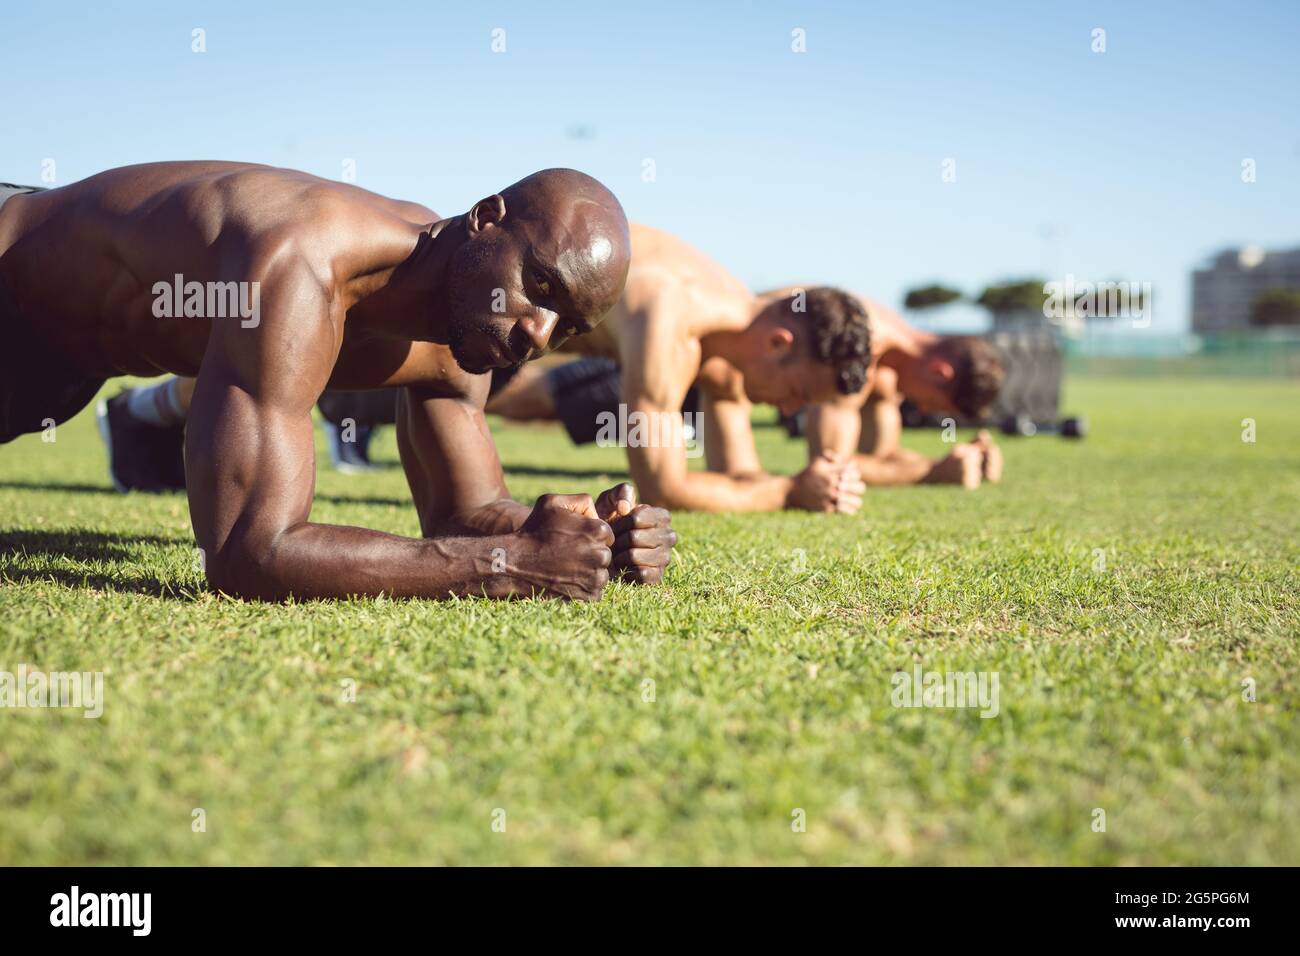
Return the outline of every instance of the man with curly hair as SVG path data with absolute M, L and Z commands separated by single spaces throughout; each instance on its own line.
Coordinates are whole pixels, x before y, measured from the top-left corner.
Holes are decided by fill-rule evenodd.
M 712 259 L 679 239 L 649 226 L 631 225 L 632 261 L 621 300 L 594 331 L 568 339 L 560 348 L 589 358 L 550 369 L 524 367 L 498 389 L 487 410 L 518 420 L 560 419 L 574 441 L 626 446 L 631 473 L 644 501 L 667 508 L 707 511 L 771 511 L 785 508 L 849 512 L 859 508 L 864 487 L 849 453 L 816 455 L 807 469 L 792 477 L 766 474 L 759 461 L 750 420 L 754 403 L 772 404 L 789 413 L 809 405 L 859 395 L 867 384 L 872 357 L 867 313 L 852 295 L 830 288 L 800 288 L 778 297 L 759 298 Z M 697 455 L 702 439 L 706 470 L 688 470 L 688 459 Z M 699 412 L 686 403 L 697 394 Z
M 870 385 L 851 396 L 841 396 L 810 410 L 806 424 L 810 455 L 813 461 L 828 453 L 853 457 L 865 484 L 875 486 L 927 483 L 949 483 L 975 489 L 983 480 L 1000 481 L 1003 455 L 988 431 L 981 430 L 973 442 L 956 444 L 948 455 L 935 459 L 901 447 L 901 403 L 906 397 L 923 413 L 956 416 L 973 423 L 985 419 L 1001 388 L 1004 373 L 997 351 L 985 339 L 969 336 L 938 335 L 909 326 L 893 309 L 858 295 L 857 300 L 869 315 L 874 368 Z M 788 290 L 776 290 L 767 297 L 778 298 Z

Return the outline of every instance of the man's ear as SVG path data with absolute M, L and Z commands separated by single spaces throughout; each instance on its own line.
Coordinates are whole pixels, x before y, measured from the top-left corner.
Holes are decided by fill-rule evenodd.
M 790 329 L 779 326 L 771 330 L 767 341 L 769 349 L 780 357 L 784 357 L 792 349 L 794 342 L 794 334 Z
M 505 217 L 505 205 L 503 197 L 498 193 L 481 200 L 472 207 L 467 215 L 467 223 L 469 234 L 474 235 L 491 225 L 500 225 Z
M 926 368 L 929 374 L 936 379 L 946 383 L 952 381 L 955 376 L 955 371 L 952 365 L 945 359 L 938 357 L 932 357 L 927 362 Z

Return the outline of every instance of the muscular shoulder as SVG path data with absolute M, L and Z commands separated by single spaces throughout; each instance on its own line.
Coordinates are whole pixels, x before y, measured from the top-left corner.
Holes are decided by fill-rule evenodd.
M 661 288 L 672 286 L 691 291 L 701 296 L 751 296 L 750 292 L 743 283 L 703 251 L 668 233 L 642 224 L 632 224 L 632 260 L 627 287 L 633 290 L 629 295 L 630 304 L 635 307 L 637 296 L 656 296 Z
M 357 187 L 287 170 L 268 170 L 264 172 L 247 172 L 215 185 L 223 194 L 223 206 L 230 224 L 245 225 L 253 233 L 284 232 L 315 238 L 348 228 L 372 228 L 398 222 L 408 223 L 416 221 L 417 212 L 431 212 L 416 204 L 390 199 Z M 354 241 L 363 237 L 355 235 L 349 238 Z
M 288 259 L 301 262 L 317 274 L 324 285 L 340 289 L 350 280 L 399 264 L 410 252 L 418 226 L 436 220 L 436 213 L 418 204 L 395 200 L 353 186 L 287 170 L 255 168 L 210 183 L 207 198 L 201 188 L 186 200 L 200 219 L 214 214 L 205 210 L 219 209 L 220 221 L 205 225 L 218 234 L 213 239 L 247 258 L 247 266 L 253 273 Z

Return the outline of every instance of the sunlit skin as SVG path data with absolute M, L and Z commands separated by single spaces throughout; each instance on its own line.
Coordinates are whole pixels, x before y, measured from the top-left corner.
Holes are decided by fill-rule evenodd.
M 798 349 L 788 308 L 759 300 L 743 283 L 697 249 L 660 230 L 633 223 L 631 266 L 623 296 L 601 327 L 560 346 L 561 351 L 611 358 L 621 365 L 622 400 L 630 414 L 638 412 L 680 422 L 680 409 L 689 388 L 698 384 L 702 399 L 706 471 L 690 471 L 683 446 L 628 447 L 630 470 L 644 499 L 668 508 L 710 511 L 769 511 L 789 507 L 820 511 L 856 511 L 864 488 L 852 464 L 832 455 L 820 456 L 804 471 L 793 477 L 766 474 L 759 460 L 750 421 L 753 403 L 773 404 L 789 412 L 838 395 L 834 369 Z M 488 406 L 491 411 L 521 420 L 555 418 L 555 406 L 539 369 L 526 369 Z
M 521 363 L 598 324 L 621 295 L 631 254 L 626 221 L 617 200 L 598 182 L 573 170 L 546 170 L 485 198 L 464 214 L 443 220 L 428 208 L 290 170 L 238 163 L 155 163 L 112 170 L 65 187 L 12 199 L 0 211 L 0 279 L 26 321 L 68 362 L 91 376 L 197 374 L 185 435 L 190 516 L 211 585 L 233 595 L 268 599 L 380 594 L 441 598 L 452 594 L 600 596 L 612 571 L 646 583 L 660 580 L 675 538 L 663 510 L 637 505 L 630 484 L 600 495 L 545 496 L 533 510 L 510 500 L 483 413 L 490 368 Z M 314 467 L 311 409 L 324 387 L 370 388 L 402 387 L 398 443 L 425 537 L 417 539 L 310 522 Z M 258 283 L 261 318 L 254 328 L 232 319 L 159 318 L 153 313 L 154 283 L 179 274 L 190 280 Z
M 901 447 L 903 398 L 913 401 L 924 414 L 957 414 L 949 389 L 955 373 L 949 361 L 929 351 L 941 337 L 909 325 L 894 310 L 876 301 L 858 295 L 870 318 L 872 333 L 873 373 L 865 389 L 855 396 L 838 396 L 811 409 L 806 422 L 810 459 L 826 453 L 852 455 L 867 486 L 882 486 L 921 483 L 957 484 L 975 489 L 984 480 L 998 482 L 1002 474 L 1002 453 L 989 432 L 981 430 L 973 442 L 956 444 L 946 456 L 935 460 Z M 764 297 L 777 297 L 785 290 L 773 290 Z

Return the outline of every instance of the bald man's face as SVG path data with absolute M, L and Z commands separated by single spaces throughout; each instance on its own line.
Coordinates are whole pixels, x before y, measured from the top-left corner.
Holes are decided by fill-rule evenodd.
M 494 368 L 516 366 L 552 350 L 569 337 L 587 332 L 600 322 L 621 296 L 630 258 L 625 224 L 620 213 L 615 221 L 595 203 L 577 200 L 543 218 L 512 217 L 508 208 L 502 221 L 474 232 L 453 258 L 449 282 L 451 321 L 450 344 L 457 363 L 475 375 Z

